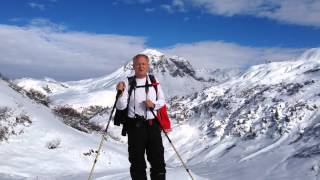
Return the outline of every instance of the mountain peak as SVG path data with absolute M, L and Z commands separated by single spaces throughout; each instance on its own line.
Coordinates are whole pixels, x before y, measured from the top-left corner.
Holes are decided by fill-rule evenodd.
M 145 50 L 140 53 L 143 54 L 144 54 L 150 57 L 150 56 L 153 57 L 151 56 L 156 56 L 160 57 L 165 55 L 161 52 L 155 49 L 145 49 Z
M 155 49 L 146 49 L 140 53 L 148 56 L 150 61 L 150 73 L 159 73 L 163 74 L 167 72 L 168 73 L 175 77 L 178 76 L 182 77 L 186 75 L 189 75 L 193 77 L 195 76 L 195 72 L 191 64 L 187 60 L 183 58 L 178 56 L 174 56 L 170 58 L 169 58 L 163 53 Z M 132 62 L 129 63 L 132 64 Z
M 167 57 L 165 54 L 155 49 L 146 49 L 139 54 L 143 54 L 148 56 L 150 61 L 149 63 L 150 65 L 149 73 L 154 74 L 163 74 L 161 75 L 167 74 L 172 76 L 173 77 L 180 77 L 189 76 L 194 79 L 198 81 L 207 81 L 202 78 L 196 76 L 196 73 L 190 62 L 186 59 L 182 57 L 178 56 Z M 133 62 L 129 61 L 124 67 L 125 72 L 126 71 L 132 71 Z M 209 81 L 214 81 L 214 79 L 210 79 Z

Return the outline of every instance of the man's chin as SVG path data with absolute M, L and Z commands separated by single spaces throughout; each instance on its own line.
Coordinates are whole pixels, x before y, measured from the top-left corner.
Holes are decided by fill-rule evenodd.
M 144 73 L 136 73 L 136 76 L 139 77 L 144 77 L 148 74 Z

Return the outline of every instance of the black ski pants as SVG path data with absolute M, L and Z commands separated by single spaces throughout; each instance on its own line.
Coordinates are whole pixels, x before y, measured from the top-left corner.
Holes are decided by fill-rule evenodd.
M 151 166 L 150 170 L 151 174 L 151 180 L 165 180 L 165 173 L 166 173 L 164 157 L 164 149 L 162 141 L 161 132 L 158 124 L 155 119 L 151 120 L 145 120 L 129 118 L 128 121 L 128 127 L 127 131 L 128 135 L 128 142 L 129 162 L 131 163 L 130 172 L 132 180 L 147 180 L 146 172 L 146 168 L 145 153 L 149 162 Z

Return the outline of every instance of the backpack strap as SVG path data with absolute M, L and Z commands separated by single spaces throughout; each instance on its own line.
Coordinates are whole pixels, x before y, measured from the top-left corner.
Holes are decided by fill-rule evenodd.
M 128 101 L 127 108 L 129 105 L 130 99 L 132 92 L 135 87 L 137 87 L 136 85 L 135 76 L 132 76 L 128 77 L 128 83 L 130 87 L 128 91 Z M 158 100 L 158 87 L 157 87 L 159 84 L 156 80 L 154 75 L 148 75 L 151 82 L 151 85 L 155 88 L 156 96 L 156 100 Z M 149 85 L 146 84 L 145 87 L 146 93 L 148 93 L 149 89 Z
M 128 84 L 130 87 L 128 91 L 129 99 L 130 101 L 130 97 L 132 93 L 132 92 L 136 85 L 135 76 L 132 76 L 128 77 Z
M 130 87 L 128 91 L 128 95 L 127 108 L 127 112 L 128 114 L 128 109 L 129 105 L 132 92 L 136 85 L 135 76 L 130 76 L 132 77 L 128 77 L 128 84 Z
M 149 76 L 150 82 L 151 80 L 152 85 L 155 89 L 156 95 L 156 100 L 158 100 L 158 89 L 157 85 L 160 84 L 156 81 L 155 76 L 150 74 Z

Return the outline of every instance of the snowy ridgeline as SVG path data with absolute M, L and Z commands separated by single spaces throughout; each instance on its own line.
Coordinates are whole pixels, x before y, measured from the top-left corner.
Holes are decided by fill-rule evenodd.
M 161 81 L 171 97 L 169 107 L 173 125 L 173 132 L 169 134 L 177 148 L 198 180 L 205 179 L 219 180 L 248 179 L 260 180 L 279 179 L 317 179 L 320 175 L 320 145 L 319 141 L 320 119 L 319 113 L 320 101 L 320 49 L 311 49 L 296 60 L 285 62 L 276 62 L 254 66 L 238 77 L 236 71 L 229 74 L 235 77 L 223 79 L 224 83 L 208 82 L 210 78 L 199 78 L 187 61 L 177 57 L 171 60 L 160 53 L 149 50 L 153 71 Z M 16 133 L 7 133 L 1 144 L 0 154 L 1 158 L 8 158 L 12 161 L 0 162 L 0 178 L 5 179 L 16 179 L 30 177 L 36 179 L 86 179 L 95 151 L 99 138 L 94 127 L 89 128 L 80 123 L 94 122 L 97 127 L 103 128 L 108 118 L 110 109 L 102 109 L 114 102 L 114 84 L 129 75 L 131 67 L 130 63 L 109 76 L 96 79 L 62 83 L 49 79 L 38 81 L 30 79 L 24 79 L 15 81 L 28 92 L 32 89 L 43 94 L 50 99 L 48 107 L 40 104 L 39 97 L 31 101 L 26 93 L 20 94 L 9 88 L 7 83 L 1 81 L 0 104 L 3 114 L 1 121 L 1 127 L 10 127 Z M 111 126 L 109 133 L 109 140 L 99 161 L 96 175 L 96 179 L 129 179 L 126 149 L 126 138 L 120 136 L 120 128 Z M 168 142 L 164 139 L 166 160 L 168 168 L 168 179 L 188 179 Z M 74 104 L 77 112 L 67 108 L 57 112 L 55 108 L 69 104 Z M 85 120 L 80 122 L 75 119 L 64 119 L 67 113 Z M 171 89 L 178 92 L 190 86 L 190 90 L 183 94 L 170 93 Z M 76 120 L 77 124 L 68 124 Z M 74 127 L 70 128 L 61 122 Z M 216 85 L 208 87 L 212 83 Z M 87 134 L 82 132 L 92 132 Z
M 85 108 L 92 106 L 111 107 L 115 96 L 115 87 L 118 82 L 132 75 L 133 75 L 131 59 L 129 62 L 112 73 L 102 77 L 77 81 L 65 82 L 60 82 L 47 77 L 43 80 L 37 80 L 29 78 L 24 78 L 15 80 L 15 83 L 20 87 L 28 91 L 32 90 L 37 91 L 49 97 L 51 101 L 50 106 L 65 106 L 67 105 L 81 111 Z M 159 80 L 167 97 L 169 98 L 176 95 L 187 95 L 199 91 L 216 83 L 217 83 L 215 79 L 205 78 L 198 77 L 196 71 L 188 61 L 180 57 L 174 57 L 168 58 L 163 54 L 155 50 L 146 49 L 143 53 L 147 54 L 150 58 L 150 73 L 154 74 Z M 227 75 L 222 78 L 226 79 L 228 75 Z M 180 90 L 184 88 L 184 92 Z M 210 75 L 210 72 L 205 73 Z

